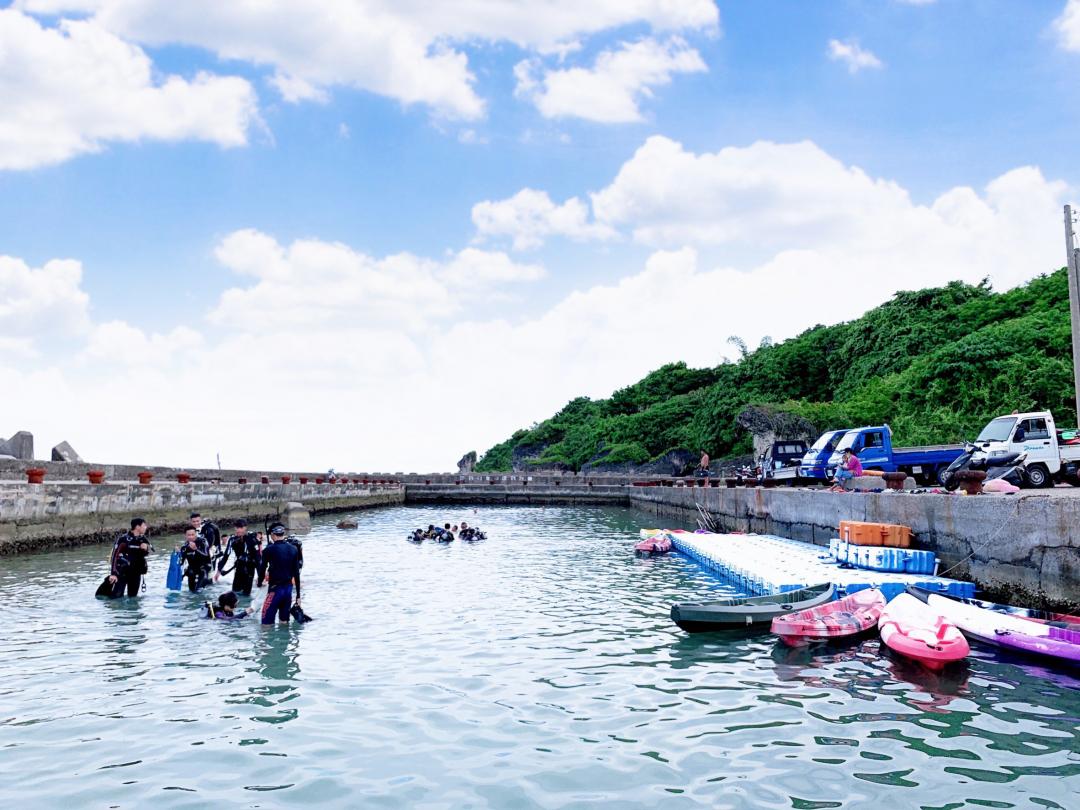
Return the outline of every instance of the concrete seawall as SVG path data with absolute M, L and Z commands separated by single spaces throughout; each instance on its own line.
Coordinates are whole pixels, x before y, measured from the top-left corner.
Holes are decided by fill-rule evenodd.
M 1005 602 L 1057 605 L 1072 609 L 1080 607 L 1080 498 L 1034 492 L 1009 497 L 995 496 L 963 497 L 954 495 L 865 493 L 839 495 L 818 490 L 746 488 L 728 489 L 704 488 L 630 487 L 632 505 L 647 512 L 696 520 L 699 504 L 728 531 L 770 533 L 823 545 L 836 536 L 839 522 L 846 519 L 900 524 L 912 527 L 916 547 L 933 550 L 942 561 L 941 571 L 951 568 L 950 576 L 969 579 Z
M 177 529 L 187 522 L 191 511 L 201 511 L 209 518 L 224 522 L 241 517 L 258 520 L 279 515 L 287 502 L 300 501 L 313 513 L 351 510 L 403 503 L 405 495 L 402 486 L 375 488 L 358 485 L 179 483 L 141 485 L 134 483 L 109 483 L 96 485 L 80 482 L 33 484 L 0 482 L 0 555 L 67 545 L 79 545 L 112 540 L 117 533 L 127 528 L 131 516 L 143 516 L 156 532 Z
M 569 505 L 584 504 L 629 505 L 629 487 L 624 484 L 564 481 L 556 479 L 533 479 L 504 480 L 497 479 L 472 482 L 418 482 L 405 484 L 406 499 L 407 503 L 443 503 L 543 505 Z

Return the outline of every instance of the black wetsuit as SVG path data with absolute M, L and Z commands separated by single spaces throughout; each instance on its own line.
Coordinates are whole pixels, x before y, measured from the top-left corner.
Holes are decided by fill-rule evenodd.
M 298 596 L 300 588 L 300 570 L 303 566 L 303 551 L 302 542 L 294 536 L 291 536 L 286 539 L 277 542 L 290 544 L 296 549 L 298 558 L 295 578 Z M 276 543 L 268 539 L 267 545 L 263 550 L 258 563 L 258 585 L 262 585 L 267 576 L 267 569 L 269 560 L 266 556 L 267 551 Z
M 272 542 L 263 550 L 262 559 L 267 572 L 268 584 L 268 592 L 261 611 L 261 624 L 273 624 L 275 619 L 288 624 L 293 591 L 293 581 L 297 583 L 297 599 L 299 599 L 299 580 L 301 561 L 301 551 L 291 539 Z
M 129 531 L 119 536 L 115 542 L 110 561 L 110 574 L 117 577 L 111 594 L 113 598 L 123 596 L 126 590 L 128 596 L 138 596 L 142 577 L 147 571 L 146 559 L 148 551 L 141 548 L 142 544 L 150 542 L 145 536 L 139 537 Z
M 221 533 L 217 526 L 211 521 L 204 521 L 197 531 L 198 536 L 205 542 L 207 550 L 211 555 L 214 560 L 222 554 Z
M 180 551 L 181 557 L 186 565 L 185 576 L 188 581 L 190 591 L 195 592 L 210 583 L 210 573 L 212 565 L 210 552 L 206 541 L 202 536 L 196 536 L 196 548 L 192 548 L 185 542 Z
M 233 535 L 229 537 L 224 545 L 224 549 L 218 565 L 218 573 L 223 574 L 227 573 L 225 567 L 231 554 L 235 559 L 234 568 L 235 572 L 232 587 L 234 592 L 250 595 L 256 570 L 260 567 L 260 559 L 261 555 L 258 538 L 254 533 L 245 535 Z

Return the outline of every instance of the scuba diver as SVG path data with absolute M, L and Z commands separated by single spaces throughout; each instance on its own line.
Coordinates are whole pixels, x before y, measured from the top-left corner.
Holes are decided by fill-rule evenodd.
M 216 606 L 209 602 L 205 603 L 207 614 L 206 618 L 210 619 L 229 620 L 236 620 L 245 618 L 255 612 L 250 609 L 246 609 L 236 612 L 236 608 L 238 600 L 237 594 L 231 590 L 218 596 L 218 603 Z
M 275 523 L 268 527 L 268 544 L 262 553 L 262 567 L 265 571 L 268 584 L 268 592 L 262 608 L 261 623 L 265 625 L 275 624 L 275 619 L 286 624 L 290 621 L 290 608 L 293 601 L 293 587 L 294 581 L 296 586 L 296 606 L 300 606 L 300 569 L 302 565 L 301 544 L 294 538 L 286 538 L 287 530 L 282 523 Z
M 190 516 L 190 523 L 196 529 L 196 533 L 206 541 L 207 550 L 211 553 L 214 558 L 218 557 L 221 553 L 221 534 L 219 528 L 211 521 L 204 521 L 200 513 L 194 511 Z
M 115 598 L 123 596 L 126 590 L 128 596 L 134 597 L 139 594 L 143 576 L 147 571 L 146 558 L 151 549 L 147 536 L 148 526 L 144 519 L 137 517 L 130 521 L 130 530 L 120 535 L 115 541 L 110 557 L 110 574 L 108 579 L 112 586 L 109 596 Z
M 214 575 L 214 582 L 231 570 L 235 571 L 231 590 L 250 597 L 254 577 L 260 565 L 261 551 L 261 542 L 257 534 L 248 534 L 247 520 L 239 519 L 234 524 L 235 533 L 227 538 Z M 231 553 L 235 558 L 234 568 L 225 570 Z
M 211 582 L 210 573 L 212 566 L 211 555 L 205 539 L 199 535 L 197 529 L 190 524 L 185 530 L 185 538 L 184 545 L 177 548 L 186 566 L 184 574 L 188 581 L 190 592 L 196 592 Z
M 422 543 L 425 538 L 425 534 L 423 530 L 419 528 L 417 528 L 412 531 L 412 533 L 406 537 L 411 542 Z

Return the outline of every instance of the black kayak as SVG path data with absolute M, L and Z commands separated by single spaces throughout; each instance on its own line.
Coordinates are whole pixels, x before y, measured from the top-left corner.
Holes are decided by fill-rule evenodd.
M 835 598 L 836 590 L 832 583 L 825 583 L 798 590 L 757 597 L 736 597 L 706 602 L 673 604 L 671 608 L 671 619 L 682 629 L 688 632 L 700 632 L 732 629 L 770 623 L 775 617 L 812 608 L 831 601 Z

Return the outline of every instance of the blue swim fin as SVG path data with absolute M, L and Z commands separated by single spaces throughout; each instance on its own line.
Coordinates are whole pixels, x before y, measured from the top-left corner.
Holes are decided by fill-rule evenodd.
M 182 559 L 179 551 L 175 551 L 171 554 L 166 583 L 168 590 L 180 591 L 183 581 L 182 568 Z

